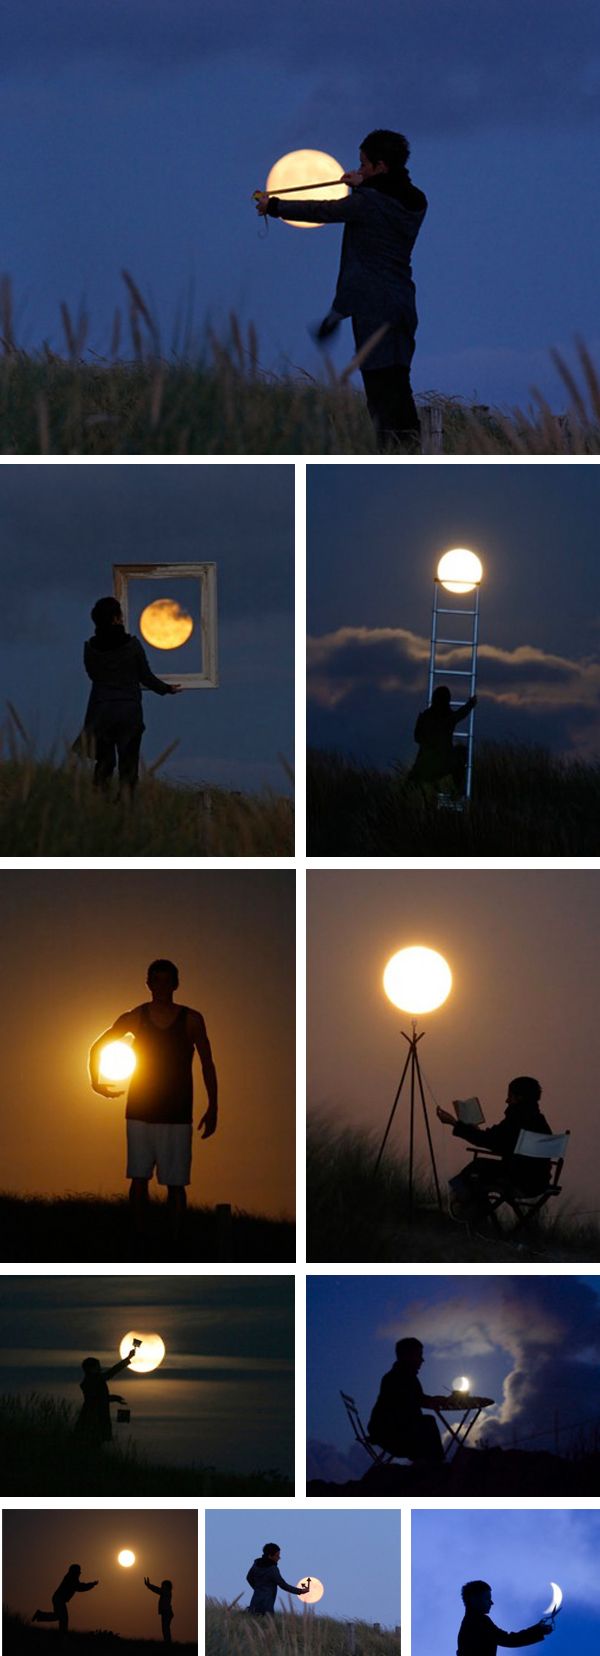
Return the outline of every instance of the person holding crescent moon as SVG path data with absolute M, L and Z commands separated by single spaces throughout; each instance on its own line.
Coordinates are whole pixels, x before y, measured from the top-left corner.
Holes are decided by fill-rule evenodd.
M 410 256 L 427 210 L 427 196 L 413 185 L 406 167 L 411 147 L 403 134 L 379 128 L 366 136 L 360 148 L 359 168 L 344 173 L 341 181 L 351 186 L 351 194 L 341 199 L 293 200 L 258 192 L 255 204 L 260 215 L 309 224 L 344 224 L 340 266 L 334 302 L 315 336 L 319 343 L 326 343 L 344 317 L 350 315 L 368 407 L 380 449 L 417 453 L 421 446 L 420 425 L 409 379 L 418 322 Z
M 545 1637 L 553 1631 L 553 1626 L 541 1620 L 532 1626 L 517 1633 L 506 1632 L 496 1626 L 491 1619 L 489 1613 L 493 1603 L 492 1592 L 490 1585 L 482 1581 L 472 1581 L 464 1585 L 461 1591 L 465 1612 L 458 1636 L 457 1656 L 496 1656 L 497 1647 L 519 1648 L 542 1642 Z
M 84 645 L 84 666 L 92 683 L 83 730 L 73 745 L 73 751 L 79 756 L 92 753 L 95 758 L 94 785 L 104 792 L 108 790 L 117 761 L 121 796 L 132 795 L 138 783 L 139 757 L 144 725 L 142 709 L 142 687 L 162 696 L 181 692 L 182 686 L 165 682 L 153 674 L 141 641 L 125 631 L 121 606 L 116 598 L 109 596 L 98 600 L 90 613 L 96 632 Z
M 155 1170 L 159 1184 L 166 1185 L 174 1241 L 181 1240 L 186 1210 L 186 1188 L 191 1179 L 193 1112 L 193 1056 L 198 1052 L 209 1105 L 197 1128 L 205 1140 L 213 1135 L 217 1126 L 218 1102 L 217 1076 L 203 1014 L 173 1000 L 180 981 L 177 966 L 169 960 L 157 959 L 149 965 L 146 982 L 152 999 L 123 1014 L 92 1045 L 89 1056 L 89 1071 L 92 1090 L 107 1098 L 121 1095 L 100 1080 L 101 1051 L 108 1038 L 132 1034 L 136 1063 L 128 1091 L 126 1114 L 128 1156 L 127 1171 L 135 1230 L 140 1239 L 146 1236 L 149 1182 Z
M 310 1591 L 310 1578 L 301 1586 L 296 1586 L 286 1582 L 280 1573 L 278 1566 L 281 1553 L 277 1543 L 267 1543 L 263 1548 L 262 1556 L 254 1560 L 245 1578 L 254 1590 L 248 1611 L 254 1615 L 274 1615 L 276 1597 L 278 1589 L 301 1597 Z

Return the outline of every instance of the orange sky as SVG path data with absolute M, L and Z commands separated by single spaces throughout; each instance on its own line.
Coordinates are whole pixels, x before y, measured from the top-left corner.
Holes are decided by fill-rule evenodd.
M 190 1200 L 227 1203 L 274 1216 L 294 1211 L 295 1091 L 295 894 L 294 875 L 283 871 L 30 872 L 18 870 L 0 875 L 2 997 L 0 1007 L 2 1074 L 0 1085 L 0 1185 L 10 1192 L 58 1194 L 65 1192 L 115 1194 L 126 1192 L 124 1099 L 108 1100 L 91 1091 L 87 1075 L 88 1046 L 120 1013 L 149 998 L 145 983 L 146 966 L 156 956 L 168 956 L 179 966 L 180 987 L 175 999 L 204 1013 L 219 1077 L 221 1118 L 217 1135 L 205 1143 L 195 1134 Z M 199 1062 L 195 1059 L 195 1126 L 207 1106 Z

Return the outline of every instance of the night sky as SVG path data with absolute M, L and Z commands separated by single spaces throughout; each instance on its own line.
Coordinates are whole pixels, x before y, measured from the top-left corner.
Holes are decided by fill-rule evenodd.
M 426 1395 L 450 1393 L 457 1377 L 469 1377 L 472 1394 L 495 1399 L 495 1407 L 486 1411 L 470 1436 L 474 1445 L 479 1434 L 503 1447 L 555 1450 L 555 1427 L 559 1429 L 559 1449 L 566 1452 L 579 1425 L 599 1419 L 597 1378 L 600 1359 L 600 1278 L 459 1276 L 448 1277 L 309 1277 L 307 1297 L 307 1394 L 308 1478 L 361 1476 L 368 1468 L 366 1453 L 355 1443 L 338 1393 L 342 1389 L 356 1398 L 363 1421 L 368 1420 L 383 1373 L 392 1368 L 396 1339 L 413 1336 L 423 1341 L 425 1361 L 419 1377 Z
M 562 408 L 566 396 L 547 357 L 551 345 L 568 351 L 576 333 L 597 346 L 598 229 L 593 207 L 597 191 L 600 66 L 595 0 L 551 0 L 525 7 L 516 0 L 431 0 L 417 8 L 406 0 L 381 0 L 367 28 L 360 0 L 347 0 L 341 28 L 338 7 L 311 0 L 291 9 L 275 0 L 223 0 L 218 8 L 195 0 L 53 0 L 8 0 L 4 7 L 0 141 L 12 160 L 0 190 L 6 266 L 15 282 L 18 340 L 30 346 L 61 343 L 58 303 L 84 301 L 93 318 L 91 344 L 106 351 L 114 306 L 123 300 L 119 269 L 130 268 L 159 315 L 167 346 L 176 336 L 175 319 L 191 290 L 199 334 L 206 320 L 223 327 L 231 307 L 258 326 L 263 364 L 319 367 L 306 327 L 327 309 L 333 293 L 341 237 L 336 229 L 306 233 L 273 224 L 263 240 L 249 198 L 279 154 L 304 146 L 327 150 L 344 166 L 354 167 L 361 139 L 375 126 L 404 130 L 412 143 L 411 174 L 431 203 L 415 256 L 420 326 L 415 385 L 490 402 L 524 401 L 534 381 Z M 353 355 L 348 327 L 334 357 L 341 366 Z
M 385 1627 L 396 1627 L 400 1621 L 400 1514 L 396 1512 L 353 1512 L 318 1510 L 286 1511 L 270 1508 L 268 1512 L 208 1512 L 206 1518 L 206 1589 L 208 1597 L 230 1601 L 242 1591 L 242 1605 L 247 1605 L 252 1591 L 245 1581 L 247 1571 L 267 1540 L 279 1541 L 282 1553 L 279 1567 L 284 1579 L 295 1585 L 308 1574 L 319 1577 L 325 1588 L 324 1597 L 311 1608 L 311 1614 L 351 1620 L 378 1621 Z M 287 1600 L 278 1595 L 276 1609 L 287 1609 Z M 293 1608 L 302 1610 L 301 1600 L 292 1600 Z
M 51 1595 L 73 1561 L 80 1563 L 82 1581 L 98 1579 L 98 1586 L 89 1593 L 77 1594 L 69 1605 L 69 1622 L 74 1632 L 94 1631 L 101 1626 L 122 1637 L 157 1639 L 162 1637 L 157 1598 L 144 1587 L 144 1575 L 158 1586 L 164 1577 L 173 1580 L 173 1639 L 181 1642 L 197 1640 L 197 1587 L 198 1565 L 197 1514 L 192 1511 L 134 1511 L 120 1510 L 3 1511 L 3 1598 L 8 1607 L 29 1619 L 35 1607 L 51 1609 Z M 136 1562 L 128 1569 L 117 1563 L 117 1553 L 126 1548 L 136 1553 Z
M 598 582 L 598 520 L 600 512 L 600 471 L 593 466 L 484 465 L 308 467 L 308 745 L 340 751 L 380 765 L 414 760 L 413 728 L 418 710 L 426 705 L 433 578 L 442 551 L 464 545 L 478 553 L 483 564 L 475 738 L 544 745 L 556 753 L 598 759 L 600 752 L 600 594 Z M 462 638 L 468 625 L 446 618 L 445 632 Z
M 40 752 L 53 748 L 61 758 L 82 727 L 90 686 L 83 667 L 83 642 L 94 632 L 89 613 L 96 599 L 111 592 L 114 563 L 217 561 L 220 684 L 216 689 L 188 689 L 175 699 L 142 692 L 146 730 L 141 753 L 149 764 L 177 738 L 179 744 L 162 774 L 191 783 L 205 781 L 242 790 L 269 787 L 285 793 L 289 786 L 280 756 L 292 762 L 294 733 L 293 538 L 294 480 L 292 467 L 135 465 L 3 466 L 0 481 L 0 564 L 2 580 L 0 699 L 11 699 Z M 186 646 L 182 651 L 148 651 L 155 673 L 189 670 Z M 171 595 L 167 584 L 146 583 L 146 602 Z
M 600 1625 L 600 1581 L 599 1576 L 600 1514 L 589 1511 L 487 1511 L 415 1512 L 412 1517 L 412 1656 L 430 1656 L 431 1651 L 453 1652 L 463 1612 L 460 1590 L 465 1581 L 484 1578 L 493 1588 L 492 1619 L 508 1632 L 532 1626 L 551 1601 L 550 1581 L 559 1581 L 565 1598 L 554 1631 L 543 1647 L 554 1656 L 597 1656 Z
M 3 1187 L 15 1192 L 57 1194 L 73 1191 L 109 1195 L 126 1193 L 125 1097 L 107 1099 L 92 1091 L 87 1072 L 88 1047 L 119 1015 L 150 999 L 145 973 L 151 960 L 166 956 L 178 965 L 181 981 L 174 1000 L 204 1014 L 220 1086 L 220 1117 L 216 1134 L 205 1142 L 195 1130 L 190 1197 L 200 1203 L 227 1202 L 254 1212 L 293 1213 L 295 1189 L 295 881 L 291 872 L 242 870 L 13 872 L 1 874 L 3 1007 L 0 1019 L 4 1050 L 0 1136 Z M 194 1059 L 195 1128 L 208 1106 L 198 1057 Z M 57 946 L 57 916 L 67 945 Z
M 120 1340 L 131 1328 L 162 1335 L 167 1355 L 159 1368 L 146 1375 L 121 1373 L 113 1383 L 131 1408 L 131 1425 L 113 1425 L 113 1440 L 124 1443 L 130 1438 L 151 1463 L 200 1467 L 212 1464 L 218 1472 L 250 1473 L 270 1466 L 293 1477 L 293 1370 L 294 1324 L 292 1279 L 240 1277 L 43 1278 L 32 1284 L 31 1279 L 4 1278 L 0 1286 L 0 1392 L 47 1394 L 80 1408 L 81 1361 L 90 1354 L 98 1357 L 103 1368 L 118 1362 Z
M 381 985 L 387 959 L 401 947 L 418 943 L 441 951 L 453 972 L 453 988 L 443 1007 L 417 1021 L 426 1034 L 419 1047 L 422 1067 L 437 1102 L 448 1109 L 453 1099 L 479 1096 L 488 1126 L 503 1118 L 508 1080 L 524 1073 L 538 1078 L 542 1087 L 541 1106 L 554 1132 L 572 1131 L 562 1182 L 570 1213 L 599 1216 L 600 1198 L 595 1151 L 597 1104 L 597 944 L 600 885 L 595 871 L 375 871 L 308 874 L 308 1108 L 326 1106 L 341 1125 L 363 1126 L 378 1139 L 383 1134 L 403 1064 L 410 1019 L 391 1006 Z M 442 1185 L 466 1163 L 465 1146 L 438 1122 L 429 1098 L 433 1141 Z M 407 1108 L 399 1107 L 389 1142 L 391 1153 L 407 1153 Z M 416 1128 L 416 1157 L 424 1155 L 421 1122 Z

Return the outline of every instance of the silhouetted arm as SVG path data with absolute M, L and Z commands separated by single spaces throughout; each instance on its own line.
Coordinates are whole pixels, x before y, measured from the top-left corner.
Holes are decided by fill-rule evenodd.
M 519 1648 L 541 1642 L 546 1637 L 547 1625 L 539 1622 L 533 1626 L 516 1633 L 506 1632 L 491 1624 L 497 1643 L 503 1647 L 512 1648 Z M 547 1631 L 553 1631 L 550 1627 Z
M 175 687 L 166 683 L 155 675 L 151 669 L 145 651 L 138 639 L 134 639 L 137 666 L 139 681 L 143 687 L 163 696 L 173 693 Z
M 514 1147 L 515 1135 L 506 1122 L 502 1121 L 488 1128 L 473 1127 L 460 1122 L 453 1123 L 453 1136 L 460 1138 L 477 1147 L 488 1150 L 497 1155 L 503 1155 L 510 1154 Z
M 144 1583 L 148 1589 L 160 1597 L 161 1590 L 159 1586 L 152 1584 L 148 1577 L 144 1577 Z
M 83 1582 L 79 1581 L 76 1585 L 76 1592 L 86 1592 L 91 1590 L 98 1584 L 98 1580 L 87 1582 Z
M 200 1013 L 192 1011 L 191 1015 L 194 1045 L 200 1059 L 208 1101 L 208 1108 L 198 1125 L 204 1139 L 210 1137 L 216 1131 L 218 1112 L 218 1090 L 217 1075 L 204 1019 Z
M 308 1585 L 305 1587 L 300 1587 L 287 1583 L 281 1575 L 277 1566 L 276 1569 L 276 1579 L 278 1587 L 286 1592 L 300 1596 L 304 1593 L 309 1590 Z
M 317 224 L 338 223 L 356 223 L 365 221 L 369 216 L 369 205 L 364 196 L 357 192 L 339 199 L 300 200 L 294 198 L 287 199 L 272 197 L 267 204 L 267 214 L 272 217 Z
M 128 1367 L 135 1355 L 135 1348 L 132 1348 L 128 1355 L 110 1368 L 102 1372 L 102 1377 L 104 1381 L 108 1381 Z M 122 1401 L 119 1399 L 115 1398 L 114 1401 Z
M 458 708 L 453 710 L 451 715 L 454 727 L 469 715 L 477 703 L 477 696 L 472 696 L 467 702 Z
M 112 1097 L 119 1096 L 125 1089 L 119 1089 L 116 1093 L 114 1085 L 106 1085 L 99 1080 L 100 1059 L 102 1048 L 111 1037 L 117 1038 L 129 1034 L 136 1035 L 139 1018 L 139 1008 L 120 1015 L 112 1026 L 107 1029 L 91 1046 L 88 1058 L 88 1070 L 92 1089 L 102 1095 Z

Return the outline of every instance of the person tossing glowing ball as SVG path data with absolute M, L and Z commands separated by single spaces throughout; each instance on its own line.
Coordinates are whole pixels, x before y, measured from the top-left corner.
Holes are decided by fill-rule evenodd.
M 298 1588 L 306 1585 L 307 1581 L 310 1583 L 309 1592 L 302 1595 L 302 1603 L 305 1605 L 315 1604 L 321 1600 L 325 1591 L 323 1583 L 317 1577 L 305 1575 L 297 1584 Z
M 105 1083 L 113 1083 L 130 1079 L 136 1065 L 136 1055 L 131 1045 L 125 1041 L 114 1041 L 108 1043 L 102 1050 L 100 1058 L 99 1073 L 99 1079 Z
M 166 1354 L 166 1347 L 161 1337 L 156 1333 L 144 1333 L 134 1330 L 125 1334 L 120 1343 L 119 1352 L 121 1359 L 127 1356 L 132 1346 L 136 1344 L 136 1353 L 129 1366 L 129 1372 L 140 1374 L 147 1374 L 156 1369 L 162 1362 Z
M 342 182 L 330 182 L 341 178 L 344 169 L 331 155 L 315 150 L 303 149 L 288 153 L 278 159 L 270 170 L 265 187 L 267 193 L 274 195 L 292 192 L 298 200 L 317 200 L 325 195 L 327 199 L 340 199 L 348 195 L 349 187 Z M 285 220 L 288 224 L 302 228 L 315 228 L 319 226 L 292 220 Z M 325 191 L 318 185 L 329 186 Z
M 124 1568 L 128 1568 L 132 1567 L 136 1560 L 136 1556 L 134 1552 L 129 1549 L 122 1549 L 118 1554 L 118 1563 Z
M 452 986 L 452 974 L 444 957 L 435 950 L 419 946 L 412 946 L 401 949 L 388 960 L 383 975 L 383 987 L 390 1002 L 400 1010 L 415 1015 L 430 1012 L 440 1007 L 448 997 Z
M 457 594 L 467 594 L 480 584 L 483 573 L 482 563 L 476 554 L 465 548 L 455 548 L 448 551 L 440 558 L 437 568 L 437 579 L 447 591 Z

